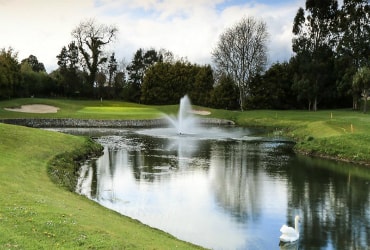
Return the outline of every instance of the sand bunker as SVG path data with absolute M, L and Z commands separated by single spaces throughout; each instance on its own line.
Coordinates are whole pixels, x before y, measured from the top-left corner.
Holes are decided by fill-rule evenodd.
M 14 108 L 5 108 L 5 110 L 18 112 L 33 113 L 58 113 L 56 112 L 60 109 L 58 108 L 53 106 L 40 104 L 33 104 L 31 105 L 23 105 L 19 108 L 20 107 Z
M 209 115 L 212 113 L 210 111 L 198 110 L 192 110 L 191 113 L 201 115 Z

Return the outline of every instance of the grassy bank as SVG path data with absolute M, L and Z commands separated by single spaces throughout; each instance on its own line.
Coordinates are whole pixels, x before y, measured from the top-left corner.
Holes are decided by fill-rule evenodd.
M 232 119 L 238 124 L 242 126 L 263 126 L 275 131 L 276 133 L 291 137 L 297 142 L 295 149 L 306 154 L 323 157 L 353 162 L 370 165 L 370 115 L 355 111 L 349 110 L 324 110 L 315 112 L 303 111 L 274 111 L 266 110 L 239 112 L 219 111 L 213 112 L 215 116 Z
M 65 190 L 52 182 L 47 172 L 47 165 L 54 157 L 63 153 L 70 153 L 86 147 L 86 138 L 71 136 L 47 131 L 0 124 L 0 249 L 45 249 L 64 248 L 85 249 L 89 248 L 146 249 L 190 249 L 196 247 L 177 240 L 171 236 L 158 230 L 147 227 L 134 220 L 119 215 L 83 197 Z M 242 112 L 206 109 L 211 112 L 211 117 L 230 119 L 242 126 L 264 126 L 278 134 L 289 136 L 297 142 L 296 149 L 305 153 L 370 164 L 370 115 L 348 110 L 334 110 L 313 112 L 303 111 L 273 111 L 263 110 Z M 147 119 L 158 118 L 164 113 L 176 113 L 178 105 L 162 106 L 150 106 L 110 101 L 83 101 L 36 99 L 17 99 L 0 102 L 0 118 L 66 118 L 95 119 Z M 25 104 L 45 104 L 60 107 L 59 112 L 54 114 L 31 114 L 6 111 L 4 107 L 18 107 Z
M 235 121 L 239 126 L 263 126 L 292 138 L 297 142 L 295 149 L 303 153 L 308 154 L 365 164 L 370 164 L 370 116 L 359 111 L 345 110 L 324 110 L 315 112 L 311 112 L 303 110 L 299 111 L 278 111 L 264 110 L 240 112 L 236 111 L 217 110 L 198 107 L 194 107 L 197 109 L 204 109 L 211 112 L 211 117 L 227 119 Z M 177 113 L 178 105 L 156 106 L 149 106 L 124 102 L 110 101 L 84 101 L 53 99 L 43 99 L 29 98 L 27 99 L 17 99 L 0 102 L 0 118 L 34 117 L 47 118 L 68 118 L 91 119 L 148 119 L 159 118 L 165 113 Z M 32 114 L 12 112 L 4 110 L 5 107 L 15 107 L 31 103 L 38 104 L 46 104 L 56 106 L 60 108 L 57 114 Z
M 56 249 L 60 248 L 69 249 L 188 249 L 197 247 L 180 241 L 161 231 L 147 227 L 136 221 L 113 212 L 83 197 L 68 191 L 56 185 L 50 179 L 47 172 L 47 165 L 50 160 L 61 153 L 74 151 L 83 148 L 86 144 L 86 138 L 66 135 L 52 132 L 9 125 L 0 124 L 0 249 Z

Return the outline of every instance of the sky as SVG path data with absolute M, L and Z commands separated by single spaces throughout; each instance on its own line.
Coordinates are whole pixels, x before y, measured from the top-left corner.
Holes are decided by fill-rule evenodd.
M 11 47 L 18 53 L 18 60 L 20 61 L 32 54 L 38 58 L 39 62 L 43 62 L 48 73 L 58 68 L 56 56 L 60 53 L 63 46 L 67 46 L 72 40 L 71 32 L 82 21 L 93 18 L 99 23 L 116 26 L 119 31 L 116 41 L 107 48 L 109 53 L 114 52 L 118 61 L 130 62 L 134 54 L 139 48 L 160 50 L 165 49 L 172 52 L 176 57 L 183 57 L 192 63 L 202 64 L 212 64 L 211 52 L 216 46 L 221 33 L 245 17 L 252 17 L 266 22 L 269 35 L 268 48 L 268 63 L 288 61 L 292 54 L 291 44 L 292 36 L 292 25 L 294 17 L 299 7 L 304 7 L 306 0 L 141 0 L 0 0 L 0 49 Z

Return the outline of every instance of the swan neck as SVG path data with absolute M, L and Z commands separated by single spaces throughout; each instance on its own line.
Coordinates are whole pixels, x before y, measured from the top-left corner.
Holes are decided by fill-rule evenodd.
M 299 222 L 299 220 L 297 217 L 295 220 L 295 230 L 298 234 L 299 232 L 299 224 L 298 226 Z

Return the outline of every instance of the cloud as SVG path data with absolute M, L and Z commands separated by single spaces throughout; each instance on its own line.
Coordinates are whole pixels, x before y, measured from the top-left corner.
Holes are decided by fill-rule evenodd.
M 31 54 L 35 55 L 42 62 L 49 68 L 56 68 L 56 56 L 60 51 L 63 46 L 68 44 L 71 39 L 71 31 L 75 27 L 83 17 L 94 15 L 94 11 L 93 6 L 90 1 L 86 0 L 73 1 L 73 0 L 56 1 L 32 0 L 9 0 L 2 3 L 0 10 L 0 21 L 3 25 L 0 26 L 0 33 L 2 37 L 0 44 L 0 48 L 12 46 L 19 54 L 19 60 L 27 57 Z
M 253 16 L 266 22 L 270 36 L 269 49 L 269 62 L 284 61 L 289 59 L 291 55 L 292 23 L 295 14 L 302 1 L 292 2 L 288 4 L 274 5 L 251 3 L 247 3 L 236 5 L 229 5 L 228 1 L 197 0 L 129 1 L 125 4 L 119 5 L 117 1 L 105 0 L 103 5 L 105 14 L 109 16 L 113 12 L 121 14 L 116 17 L 120 24 L 120 43 L 131 49 L 130 54 L 124 51 L 124 46 L 119 50 L 121 55 L 124 54 L 127 59 L 131 60 L 132 55 L 139 47 L 146 48 L 152 47 L 157 49 L 164 48 L 169 50 L 180 56 L 187 57 L 191 62 L 202 63 L 211 63 L 211 51 L 216 45 L 220 34 L 226 29 L 246 16 Z
M 287 60 L 291 55 L 291 27 L 294 16 L 299 6 L 303 6 L 304 1 L 275 4 L 261 4 L 256 1 L 249 3 L 245 1 L 215 0 L 132 0 L 69 0 L 59 1 L 37 0 L 0 0 L 0 22 L 5 25 L 0 26 L 1 41 L 0 48 L 11 46 L 18 51 L 20 60 L 32 54 L 46 65 L 48 72 L 58 67 L 56 56 L 63 46 L 67 45 L 71 40 L 71 32 L 83 19 L 94 18 L 101 23 L 116 25 L 119 29 L 118 41 L 108 49 L 115 52 L 118 59 L 124 58 L 129 62 L 138 48 L 145 48 L 166 49 L 181 57 L 185 57 L 193 63 L 206 64 L 211 63 L 211 51 L 215 47 L 221 33 L 226 29 L 247 15 L 264 20 L 267 24 L 270 37 L 269 48 L 270 62 Z

